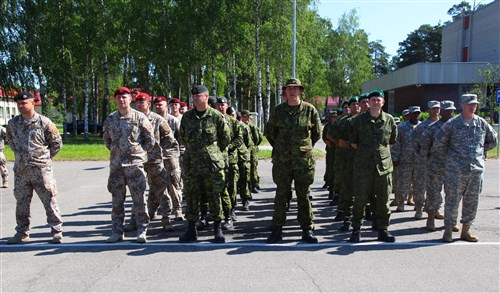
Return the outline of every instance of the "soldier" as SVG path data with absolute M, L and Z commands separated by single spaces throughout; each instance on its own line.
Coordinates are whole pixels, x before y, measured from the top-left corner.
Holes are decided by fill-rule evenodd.
M 445 204 L 445 230 L 442 238 L 443 242 L 453 242 L 452 232 L 457 220 L 459 203 L 462 199 L 462 227 L 460 239 L 471 242 L 477 242 L 478 238 L 469 230 L 476 217 L 479 197 L 482 187 L 485 152 L 494 148 L 498 143 L 494 129 L 482 118 L 474 114 L 479 103 L 475 94 L 465 94 L 461 96 L 462 113 L 458 116 L 447 121 L 436 134 L 432 151 L 437 156 L 446 157 L 446 171 L 444 176 Z
M 328 130 L 327 138 L 335 144 L 335 149 L 334 156 L 335 156 L 333 169 L 335 174 L 337 174 L 334 179 L 333 184 L 334 195 L 332 201 L 330 202 L 330 206 L 334 206 L 337 205 L 339 197 L 340 197 L 338 193 L 340 190 L 341 182 L 340 173 L 342 169 L 341 160 L 343 149 L 339 147 L 339 139 L 338 135 L 339 129 L 339 125 L 341 118 L 349 114 L 348 102 L 344 101 L 341 108 L 337 108 L 337 114 L 338 118 L 336 120 Z M 340 221 L 344 219 L 344 215 L 338 213 L 334 221 Z
M 382 108 L 385 102 L 383 91 L 376 90 L 369 93 L 370 111 L 362 113 L 352 119 L 351 130 L 349 137 L 350 144 L 357 151 L 354 160 L 355 193 L 352 222 L 353 230 L 350 240 L 352 242 L 360 242 L 360 232 L 366 204 L 370 201 L 370 196 L 375 195 L 374 215 L 376 226 L 378 230 L 378 240 L 386 242 L 394 242 L 396 238 L 387 231 L 389 225 L 390 211 L 388 204 L 391 187 L 391 172 L 393 171 L 391 158 L 390 145 L 395 144 L 398 133 L 392 116 L 382 111 Z
M 261 132 L 255 124 L 251 123 L 252 117 L 248 110 L 243 110 L 241 114 L 242 116 L 242 122 L 246 124 L 251 130 L 252 147 L 250 147 L 250 152 L 251 156 L 250 161 L 250 169 L 249 173 L 250 177 L 250 188 L 252 193 L 258 193 L 260 178 L 258 174 L 258 159 L 259 145 L 262 141 L 263 137 Z
M 6 158 L 4 153 L 3 152 L 4 146 L 5 148 L 6 133 L 6 129 L 2 126 L 0 126 L 0 172 L 2 179 L 3 183 L 2 188 L 8 188 L 8 171 L 6 167 Z
M 326 169 L 324 178 L 325 182 L 326 188 L 328 188 L 329 194 L 329 199 L 332 200 L 334 196 L 334 183 L 335 173 L 334 169 L 335 157 L 335 151 L 336 145 L 328 134 L 329 130 L 338 117 L 337 110 L 332 110 L 332 108 L 329 112 L 328 119 L 327 123 L 323 126 L 322 138 L 326 145 L 326 160 L 325 158 Z
M 146 206 L 146 176 L 143 165 L 147 160 L 147 152 L 154 148 L 155 140 L 152 125 L 144 114 L 131 108 L 130 104 L 132 99 L 131 92 L 127 87 L 119 87 L 114 94 L 114 100 L 117 106 L 118 110 L 110 114 L 106 119 L 103 126 L 103 137 L 105 145 L 110 151 L 110 174 L 108 180 L 108 190 L 112 196 L 112 235 L 105 241 L 111 243 L 123 241 L 125 212 L 124 206 L 126 195 L 126 187 L 128 186 L 133 202 L 132 209 L 137 225 L 137 243 L 143 243 L 147 242 L 146 234 L 150 219 Z
M 254 148 L 254 139 L 252 135 L 251 123 L 245 123 L 244 121 L 249 121 L 250 113 L 248 110 L 241 110 L 241 123 L 244 146 L 239 149 L 239 163 L 238 163 L 240 175 L 238 184 L 238 188 L 239 192 L 242 202 L 242 207 L 245 212 L 249 210 L 250 201 L 252 197 L 250 190 L 252 185 L 251 182 L 251 171 L 252 151 Z
M 180 107 L 179 111 L 181 115 L 188 111 L 188 107 L 186 102 L 182 101 L 180 103 Z
M 15 155 L 14 172 L 14 195 L 16 199 L 16 234 L 6 242 L 10 244 L 29 242 L 31 212 L 30 207 L 34 190 L 37 193 L 44 206 L 47 218 L 53 237 L 51 242 L 55 244 L 63 243 L 62 220 L 56 198 L 57 189 L 52 167 L 52 158 L 61 150 L 62 142 L 59 132 L 50 119 L 35 112 L 35 100 L 32 94 L 28 92 L 19 92 L 14 99 L 20 114 L 8 121 L 6 137 Z
M 294 183 L 297 199 L 298 210 L 297 217 L 302 229 L 302 240 L 311 243 L 318 243 L 317 239 L 313 233 L 314 226 L 312 209 L 309 197 L 310 187 L 314 180 L 315 162 L 312 152 L 314 144 L 321 138 L 321 127 L 317 111 L 311 104 L 301 100 L 300 95 L 304 92 L 304 88 L 298 79 L 289 79 L 283 87 L 286 102 L 276 106 L 268 122 L 266 129 L 266 136 L 272 147 L 273 179 L 277 187 L 275 196 L 272 232 L 266 241 L 271 244 L 282 240 L 282 228 L 285 223 L 288 201 L 291 193 L 292 181 Z
M 164 231 L 172 231 L 173 229 L 169 216 L 172 210 L 172 200 L 170 196 L 166 191 L 167 185 L 170 176 L 165 168 L 163 158 L 164 151 L 174 147 L 178 148 L 178 144 L 174 137 L 171 129 L 166 119 L 150 110 L 151 106 L 151 97 L 146 93 L 139 93 L 136 97 L 137 110 L 146 115 L 153 127 L 153 132 L 155 139 L 155 143 L 153 149 L 148 152 L 148 160 L 144 164 L 144 168 L 147 174 L 147 178 L 149 187 L 149 193 L 147 201 L 147 206 L 150 220 L 154 219 L 156 211 L 159 206 L 162 213 L 162 226 Z
M 182 115 L 180 112 L 180 108 L 181 108 L 180 104 L 180 100 L 177 98 L 171 98 L 169 102 L 170 114 L 175 117 L 181 121 L 182 119 Z
M 422 219 L 423 215 L 423 207 L 425 202 L 427 170 L 428 169 L 427 162 L 427 156 L 420 156 L 420 138 L 423 132 L 428 128 L 431 123 L 435 122 L 439 119 L 440 107 L 440 102 L 433 100 L 428 102 L 428 111 L 430 117 L 417 125 L 411 135 L 411 139 L 413 146 L 413 148 L 417 158 L 417 163 L 415 167 L 415 179 L 413 187 L 413 192 L 416 212 L 414 217 L 417 219 Z M 443 219 L 443 215 L 435 214 L 436 217 Z
M 167 100 L 164 96 L 159 96 L 154 99 L 155 107 L 155 112 L 166 120 L 176 140 L 170 147 L 162 150 L 163 158 L 163 162 L 168 175 L 167 186 L 167 191 L 172 203 L 172 213 L 175 221 L 180 221 L 184 220 L 182 209 L 182 184 L 181 173 L 180 156 L 181 152 L 180 133 L 180 121 L 176 118 L 168 113 Z
M 398 134 L 396 144 L 391 148 L 391 152 L 393 163 L 397 168 L 395 176 L 397 176 L 399 185 L 396 191 L 399 192 L 395 195 L 398 202 L 397 212 L 401 212 L 404 211 L 404 201 L 408 200 L 408 195 L 410 188 L 414 183 L 416 174 L 415 171 L 415 167 L 418 161 L 418 158 L 413 147 L 411 135 L 416 126 L 419 124 L 420 111 L 420 107 L 416 106 L 411 106 L 409 109 L 409 120 L 404 122 L 398 126 Z
M 181 123 L 181 138 L 186 147 L 184 165 L 184 178 L 187 204 L 186 217 L 189 222 L 187 232 L 178 238 L 180 242 L 191 242 L 197 240 L 196 222 L 199 218 L 200 198 L 206 197 L 209 203 L 210 213 L 214 221 L 214 242 L 219 243 L 224 243 L 225 239 L 220 226 L 222 218 L 221 195 L 224 190 L 225 182 L 224 171 L 225 163 L 223 154 L 230 142 L 230 131 L 222 115 L 216 110 L 208 106 L 208 89 L 202 85 L 197 85 L 191 91 L 195 108 L 185 113 Z
M 427 177 L 426 182 L 426 190 L 427 194 L 425 202 L 425 211 L 427 212 L 428 216 L 426 224 L 426 229 L 429 231 L 435 231 L 435 225 L 434 220 L 437 216 L 442 203 L 442 197 L 441 192 L 443 187 L 445 168 L 445 157 L 440 157 L 431 152 L 434 138 L 436 134 L 444 123 L 453 117 L 454 110 L 456 110 L 452 101 L 444 101 L 440 105 L 441 109 L 440 113 L 441 117 L 438 121 L 431 123 L 419 138 L 420 151 L 419 155 L 427 161 L 427 166 L 428 170 L 426 173 Z M 457 226 L 453 226 L 453 231 L 458 232 L 459 230 Z

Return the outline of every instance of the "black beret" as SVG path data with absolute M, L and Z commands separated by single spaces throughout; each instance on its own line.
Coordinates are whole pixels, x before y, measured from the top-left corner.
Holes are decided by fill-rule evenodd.
M 217 103 L 225 103 L 227 104 L 228 102 L 226 98 L 224 97 L 218 97 L 217 99 Z
M 208 99 L 208 103 L 212 108 L 216 108 L 217 106 L 217 98 L 213 96 L 209 96 Z
M 191 91 L 192 94 L 207 93 L 208 93 L 208 88 L 203 85 L 198 85 L 194 87 L 193 87 Z
M 21 100 L 32 99 L 34 98 L 32 94 L 28 92 L 22 92 L 18 93 L 14 98 L 14 101 Z

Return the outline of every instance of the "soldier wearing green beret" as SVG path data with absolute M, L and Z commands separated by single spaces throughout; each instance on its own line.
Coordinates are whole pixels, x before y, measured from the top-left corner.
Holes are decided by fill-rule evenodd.
M 250 169 L 249 173 L 250 179 L 250 188 L 252 193 L 258 193 L 260 178 L 258 172 L 258 160 L 259 144 L 262 142 L 263 136 L 260 130 L 255 124 L 251 123 L 252 117 L 248 110 L 243 110 L 241 114 L 242 116 L 242 122 L 246 124 L 250 129 L 252 142 L 252 146 L 250 149 L 251 156 L 250 163 Z
M 326 153 L 326 157 L 325 162 L 326 165 L 324 178 L 325 184 L 324 188 L 328 188 L 329 194 L 329 199 L 333 199 L 334 195 L 334 188 L 333 190 L 335 174 L 333 167 L 334 167 L 335 157 L 334 153 L 336 146 L 332 139 L 328 135 L 329 130 L 338 117 L 337 110 L 330 110 L 328 114 L 328 119 L 323 128 L 322 134 L 322 138 L 326 145 L 325 149 Z
M 374 207 L 375 213 L 376 227 L 378 230 L 378 240 L 388 242 L 394 242 L 396 238 L 387 231 L 389 225 L 390 211 L 388 204 L 391 187 L 391 174 L 393 169 L 390 150 L 390 146 L 396 142 L 397 134 L 397 129 L 394 120 L 392 116 L 383 112 L 382 109 L 385 101 L 383 91 L 374 91 L 369 94 L 370 107 L 370 111 L 357 115 L 352 121 L 352 125 L 349 137 L 350 144 L 356 151 L 356 155 L 354 159 L 354 179 L 357 183 L 355 186 L 355 193 L 352 222 L 353 230 L 350 240 L 352 242 L 360 242 L 360 229 L 364 215 L 365 205 L 369 202 L 371 194 L 375 195 L 376 202 Z
M 240 194 L 244 212 L 249 210 L 250 201 L 252 197 L 251 193 L 252 167 L 252 162 L 257 155 L 253 148 L 259 148 L 255 146 L 254 136 L 252 129 L 251 116 L 249 110 L 241 110 L 241 120 L 243 136 L 243 141 L 244 139 L 246 149 L 244 148 L 241 149 L 241 154 L 239 164 L 240 169 L 241 173 L 240 179 L 238 183 L 238 187 Z
M 295 187 L 298 210 L 297 217 L 302 230 L 302 240 L 311 243 L 318 243 L 317 238 L 313 235 L 314 219 L 309 197 L 310 187 L 314 180 L 315 166 L 315 161 L 313 157 L 313 146 L 321 138 L 321 125 L 317 111 L 313 105 L 301 100 L 304 88 L 298 79 L 289 79 L 283 88 L 286 102 L 276 106 L 269 119 L 265 134 L 273 148 L 272 156 L 273 168 L 273 180 L 276 184 L 276 190 L 272 230 L 272 234 L 267 238 L 267 243 L 274 243 L 282 240 L 282 228 L 285 223 L 289 199 L 293 182 Z
M 195 108 L 183 115 L 180 132 L 180 136 L 186 147 L 184 158 L 184 178 L 186 198 L 186 217 L 188 221 L 188 230 L 179 238 L 179 242 L 191 242 L 197 240 L 196 222 L 199 217 L 200 198 L 206 197 L 209 203 L 210 214 L 214 221 L 214 242 L 219 243 L 224 243 L 225 239 L 220 225 L 222 218 L 221 194 L 224 190 L 225 184 L 225 162 L 224 153 L 230 142 L 230 131 L 223 117 L 219 112 L 208 105 L 208 89 L 202 85 L 197 85 L 191 91 Z

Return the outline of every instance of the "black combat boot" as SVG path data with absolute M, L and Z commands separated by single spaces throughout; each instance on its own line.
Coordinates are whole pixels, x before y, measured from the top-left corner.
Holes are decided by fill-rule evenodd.
M 215 220 L 213 225 L 214 229 L 214 242 L 217 243 L 225 243 L 225 238 L 222 231 L 221 226 L 221 221 L 219 220 L 216 221 Z
M 342 225 L 339 229 L 339 231 L 340 231 L 344 232 L 349 231 L 351 224 L 352 223 L 349 217 L 346 217 L 344 220 L 343 224 Z
M 308 243 L 313 243 L 311 244 L 318 243 L 318 239 L 315 236 L 312 230 L 310 229 L 304 229 L 302 233 L 302 240 Z
M 370 205 L 366 205 L 365 208 L 365 218 L 367 221 L 371 221 L 373 220 L 373 216 L 372 214 Z
M 179 242 L 183 243 L 192 242 L 197 240 L 197 234 L 196 223 L 191 221 L 189 221 L 188 225 L 188 229 L 183 235 L 179 237 Z
M 359 243 L 360 241 L 360 227 L 353 227 L 353 230 L 349 240 L 352 243 Z
M 385 229 L 380 229 L 378 233 L 378 239 L 379 241 L 388 242 L 395 242 L 395 237 L 391 234 Z
M 282 240 L 283 235 L 282 234 L 282 226 L 272 226 L 272 230 L 271 235 L 267 238 L 266 242 L 271 244 Z
M 344 221 L 345 220 L 345 216 L 344 212 L 339 210 L 337 213 L 337 214 L 333 221 L 336 222 L 340 221 Z
M 224 223 L 222 223 L 222 229 L 225 230 L 233 230 L 234 226 L 233 225 L 233 221 L 231 217 L 230 212 L 231 211 L 227 210 L 225 211 L 224 212 Z
M 202 213 L 200 217 L 200 218 L 199 222 L 196 228 L 201 231 L 206 229 L 208 227 L 209 223 L 208 218 L 206 213 Z

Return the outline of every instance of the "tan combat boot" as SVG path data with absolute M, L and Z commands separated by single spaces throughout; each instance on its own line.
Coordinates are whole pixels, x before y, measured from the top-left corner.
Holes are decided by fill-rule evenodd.
M 467 224 L 463 224 L 462 227 L 462 231 L 460 237 L 463 240 L 470 242 L 478 242 L 479 239 L 475 235 L 471 233 L 470 228 L 471 225 Z
M 407 205 L 411 206 L 415 206 L 415 203 L 413 199 L 413 191 L 410 191 L 408 196 Z
M 54 244 L 59 244 L 63 243 L 63 236 L 62 232 L 57 232 L 59 233 L 54 233 L 53 236 L 51 243 Z
M 445 230 L 443 234 L 442 240 L 443 242 L 447 242 L 449 243 L 453 242 L 452 233 L 453 233 L 452 228 L 454 227 L 450 226 L 445 226 Z
M 7 240 L 7 244 L 14 244 L 25 243 L 29 241 L 30 239 L 28 235 L 21 233 L 17 232 L 15 235 Z
M 9 186 L 8 181 L 9 180 L 5 179 L 3 181 L 3 186 L 1 187 L 5 188 L 8 188 Z
M 416 212 L 414 216 L 415 219 L 419 220 L 423 218 L 423 214 L 422 207 L 421 205 L 417 205 L 416 208 Z
M 434 218 L 437 219 L 442 220 L 444 219 L 444 215 L 440 212 L 438 211 L 434 213 Z
M 430 212 L 426 213 L 428 214 L 426 225 L 426 229 L 429 231 L 435 231 L 435 225 L 434 221 L 435 217 L 435 212 Z

